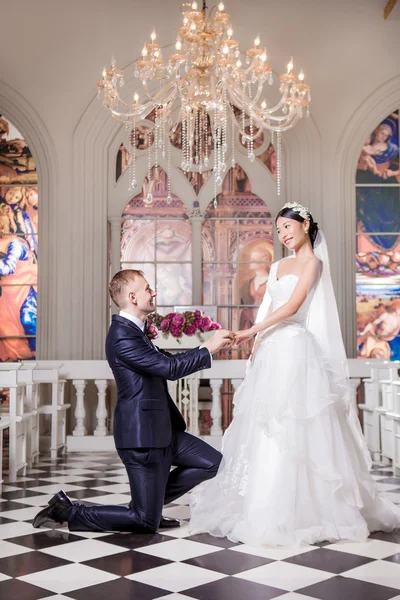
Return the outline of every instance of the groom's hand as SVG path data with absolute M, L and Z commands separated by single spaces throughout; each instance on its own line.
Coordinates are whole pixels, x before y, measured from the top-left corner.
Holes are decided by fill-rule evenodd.
M 221 329 L 216 331 L 216 333 L 202 346 L 208 348 L 211 354 L 213 354 L 217 352 L 223 348 L 230 347 L 234 340 L 234 333 L 228 330 Z

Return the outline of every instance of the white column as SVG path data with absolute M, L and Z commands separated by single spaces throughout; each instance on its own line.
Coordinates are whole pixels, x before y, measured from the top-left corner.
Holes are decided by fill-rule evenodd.
M 221 398 L 220 390 L 224 379 L 210 379 L 210 385 L 212 392 L 212 405 L 211 409 L 212 425 L 210 435 L 222 435 L 221 421 L 222 417 Z
M 76 424 L 75 428 L 72 433 L 73 436 L 86 436 L 87 432 L 84 425 L 85 416 L 84 399 L 84 392 L 86 385 L 86 380 L 73 380 L 73 384 L 75 388 L 76 392 L 76 397 L 77 399 L 75 412 Z
M 120 270 L 121 266 L 121 262 L 120 258 L 121 252 L 121 217 L 113 217 L 109 219 L 111 227 L 111 277 Z M 112 302 L 112 313 L 117 315 L 118 311 L 116 306 Z
M 202 305 L 202 254 L 201 239 L 202 225 L 204 221 L 204 214 L 199 208 L 195 208 L 188 216 L 192 226 L 192 305 Z
M 357 391 L 359 386 L 361 382 L 361 378 L 350 378 L 350 383 L 352 391 L 352 398 L 353 404 L 355 409 L 358 410 L 357 397 Z
M 106 422 L 107 418 L 106 399 L 106 393 L 108 382 L 107 380 L 94 380 L 98 390 L 98 403 L 96 412 L 97 422 L 97 426 L 94 432 L 94 436 L 107 436 L 107 427 Z

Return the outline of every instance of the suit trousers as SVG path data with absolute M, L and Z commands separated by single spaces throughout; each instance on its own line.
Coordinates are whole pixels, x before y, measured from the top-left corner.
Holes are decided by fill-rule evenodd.
M 202 482 L 215 476 L 222 458 L 222 454 L 202 440 L 186 432 L 174 431 L 171 444 L 164 448 L 144 448 L 118 449 L 118 453 L 125 466 L 129 479 L 132 500 L 129 505 L 110 505 L 88 506 L 78 503 L 72 505 L 68 519 L 68 526 L 71 531 L 118 531 L 142 533 L 153 533 L 159 528 L 163 505 L 172 502 Z

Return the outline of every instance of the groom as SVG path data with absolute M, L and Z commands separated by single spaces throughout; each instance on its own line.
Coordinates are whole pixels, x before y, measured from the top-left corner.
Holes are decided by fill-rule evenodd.
M 117 389 L 117 402 L 114 418 L 114 438 L 118 453 L 125 466 L 129 480 L 132 499 L 129 505 L 87 506 L 72 502 L 62 490 L 50 500 L 49 505 L 36 515 L 32 526 L 39 527 L 46 521 L 67 522 L 71 531 L 87 530 L 98 531 L 127 531 L 137 533 L 153 533 L 160 527 L 179 527 L 179 520 L 162 518 L 162 507 L 176 499 L 203 481 L 216 475 L 221 458 L 221 454 L 202 440 L 186 432 L 186 424 L 168 392 L 167 380 L 176 380 L 211 366 L 211 355 L 224 347 L 231 345 L 234 335 L 227 330 L 218 330 L 213 337 L 200 347 L 174 355 L 154 346 L 146 334 L 146 318 L 155 310 L 154 299 L 157 293 L 152 290 L 142 271 L 134 270 L 123 270 L 115 274 L 109 285 L 110 296 L 120 310 L 120 314 L 113 317 L 106 341 L 106 355 L 116 381 Z

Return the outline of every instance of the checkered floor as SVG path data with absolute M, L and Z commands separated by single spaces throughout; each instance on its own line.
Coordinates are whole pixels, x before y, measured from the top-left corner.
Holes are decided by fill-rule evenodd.
M 267 600 L 278 597 L 284 600 L 303 600 L 314 598 L 329 600 L 400 600 L 400 531 L 392 534 L 376 533 L 365 543 L 322 544 L 294 549 L 256 548 L 205 535 L 189 536 L 186 521 L 189 511 L 185 497 L 165 508 L 164 515 L 183 519 L 182 527 L 153 535 L 94 533 L 69 533 L 65 527 L 50 529 L 32 529 L 31 522 L 37 511 L 62 487 L 73 499 L 92 504 L 129 503 L 129 490 L 125 471 L 116 454 L 74 454 L 55 460 L 45 458 L 14 485 L 4 484 L 0 502 L 0 600 L 72 599 L 81 600 L 151 600 L 155 599 L 182 600 Z M 390 467 L 374 466 L 374 476 L 387 496 L 400 503 L 400 478 L 394 478 Z

